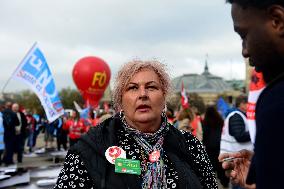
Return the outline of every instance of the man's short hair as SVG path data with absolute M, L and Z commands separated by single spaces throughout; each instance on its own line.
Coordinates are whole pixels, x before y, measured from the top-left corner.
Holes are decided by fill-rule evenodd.
M 282 0 L 226 0 L 227 3 L 235 3 L 239 5 L 244 8 L 252 7 L 262 9 L 268 8 L 270 6 L 274 4 L 276 5 L 280 5 L 284 7 L 284 1 Z
M 236 98 L 236 102 L 235 103 L 236 107 L 239 107 L 241 103 L 247 103 L 248 99 L 249 98 L 245 95 L 241 95 Z

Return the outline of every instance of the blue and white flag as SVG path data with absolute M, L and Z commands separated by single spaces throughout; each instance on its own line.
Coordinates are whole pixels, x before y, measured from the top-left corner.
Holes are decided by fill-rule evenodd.
M 73 101 L 75 108 L 79 113 L 80 114 L 80 118 L 85 119 L 85 120 L 89 118 L 90 107 L 89 106 L 86 108 L 82 109 L 76 101 Z
M 226 116 L 226 114 L 230 108 L 230 107 L 225 101 L 222 97 L 220 97 L 217 102 L 217 109 L 219 113 L 220 113 L 223 118 L 227 117 Z
M 44 109 L 49 122 L 53 122 L 55 120 L 60 116 L 64 114 L 64 110 L 57 91 L 54 80 L 45 58 L 43 54 L 39 48 L 36 43 L 35 43 L 23 60 L 17 68 L 13 74 L 12 77 L 24 82 L 29 85 L 39 98 Z
M 80 118 L 84 119 L 88 119 L 89 117 L 90 108 L 89 107 L 82 109 L 82 111 L 80 113 Z

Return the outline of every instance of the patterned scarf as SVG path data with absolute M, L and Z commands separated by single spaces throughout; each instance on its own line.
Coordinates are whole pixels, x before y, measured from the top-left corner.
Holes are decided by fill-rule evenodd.
M 143 179 L 142 185 L 142 189 L 162 189 L 167 187 L 166 178 L 166 166 L 162 158 L 163 154 L 163 149 L 162 147 L 164 139 L 165 134 L 168 132 L 169 128 L 167 125 L 167 120 L 166 116 L 162 113 L 162 122 L 161 126 L 157 132 L 153 133 L 144 133 L 140 131 L 133 128 L 127 124 L 124 114 L 120 111 L 120 118 L 123 123 L 123 127 L 127 133 L 129 133 L 142 148 L 145 153 L 144 155 L 142 151 L 143 162 L 141 162 L 142 170 L 144 170 L 145 175 L 142 175 Z M 155 151 L 160 152 L 160 156 L 158 160 L 153 162 L 147 161 L 150 154 Z

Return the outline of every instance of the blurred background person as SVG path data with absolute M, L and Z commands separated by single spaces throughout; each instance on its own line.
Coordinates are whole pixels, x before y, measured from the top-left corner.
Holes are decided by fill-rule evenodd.
M 236 152 L 243 149 L 252 150 L 253 150 L 253 145 L 250 139 L 250 135 L 249 133 L 246 114 L 247 104 L 247 96 L 243 95 L 241 95 L 236 98 L 235 108 L 231 109 L 228 113 L 225 119 L 223 131 L 221 137 L 221 144 L 220 153 L 231 152 Z
M 191 124 L 190 124 L 193 119 L 193 115 L 191 111 L 188 109 L 181 109 L 178 114 L 177 119 L 178 121 L 177 125 L 178 124 L 177 128 L 180 130 L 184 130 L 187 131 L 192 132 L 192 129 Z
M 205 147 L 206 151 L 213 166 L 215 172 L 217 172 L 217 176 L 221 183 L 223 187 L 228 187 L 229 183 L 229 178 L 227 178 L 225 174 L 225 170 L 222 168 L 222 164 L 218 159 L 220 148 L 221 137 L 223 125 L 224 124 L 223 119 L 217 110 L 214 106 L 210 106 L 206 108 L 206 109 L 204 117 L 202 124 L 203 128 L 203 144 Z
M 22 111 L 20 111 L 20 108 L 18 103 L 14 103 L 12 106 L 12 111 L 16 114 L 19 121 L 19 125 L 16 125 L 15 130 L 16 131 L 15 136 L 15 151 L 17 154 L 17 161 L 18 163 L 22 163 L 24 149 L 25 147 L 25 141 L 28 134 L 27 133 L 27 121 L 26 117 Z
M 16 138 L 16 126 L 19 125 L 19 121 L 17 116 L 15 112 L 12 111 L 12 102 L 7 101 L 5 105 L 5 108 L 2 113 L 3 113 L 4 125 L 4 135 L 5 151 L 3 160 L 5 164 L 5 165 L 9 165 L 14 164 L 13 158 L 14 150 L 15 152 Z
M 61 151 L 61 145 L 66 152 L 67 148 L 67 137 L 68 133 L 67 131 L 63 129 L 63 119 L 64 118 L 60 117 L 59 118 L 55 120 L 52 124 L 53 124 L 55 128 L 55 132 L 54 134 L 56 137 L 57 147 L 57 151 Z
M 44 126 L 45 130 L 44 128 L 44 136 L 45 146 L 45 150 L 53 150 L 54 148 L 54 140 L 56 131 L 56 127 L 53 123 L 52 121 L 51 123 L 46 119 L 45 118 Z
M 36 124 L 36 120 L 35 119 L 29 111 L 27 109 L 26 113 L 27 125 L 28 133 L 27 144 L 29 152 L 29 153 L 33 152 L 33 149 L 35 145 L 34 139 L 35 137 L 34 138 Z
M 34 119 L 33 120 L 33 125 L 34 123 L 33 130 L 33 135 L 32 142 L 33 148 L 36 146 L 37 142 L 37 138 L 41 131 L 44 131 L 45 129 L 44 124 L 45 126 L 45 121 L 46 119 L 40 115 L 35 112 L 32 114 L 31 114 Z
M 4 106 L 0 105 L 0 167 L 2 163 L 2 158 L 3 158 L 2 156 L 4 152 L 5 148 L 4 139 L 4 129 L 3 116 L 2 112 L 4 108 L 2 107 Z
M 87 131 L 87 127 L 85 126 L 84 121 L 80 119 L 79 113 L 75 110 L 73 110 L 70 117 L 65 123 L 63 127 L 64 130 L 68 131 L 69 143 L 70 147 L 72 146 L 78 141 L 82 134 L 83 134 Z
M 98 111 L 100 110 L 96 111 L 91 107 L 90 109 L 89 107 L 88 117 L 84 119 L 84 123 L 87 128 L 86 127 L 86 132 L 90 130 L 89 129 L 92 127 L 96 127 L 100 122 L 99 115 L 100 114 L 96 112 L 100 112 Z
M 199 113 L 197 108 L 193 106 L 190 109 L 192 113 L 193 117 L 192 121 L 190 123 L 192 131 L 192 134 L 195 136 L 201 141 L 203 140 L 203 131 L 202 126 L 201 117 Z

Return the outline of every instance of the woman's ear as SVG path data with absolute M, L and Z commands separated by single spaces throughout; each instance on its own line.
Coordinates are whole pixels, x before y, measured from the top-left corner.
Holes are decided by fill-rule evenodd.
M 272 23 L 272 27 L 277 34 L 282 37 L 284 37 L 284 7 L 283 7 L 279 5 L 271 5 L 267 10 Z

